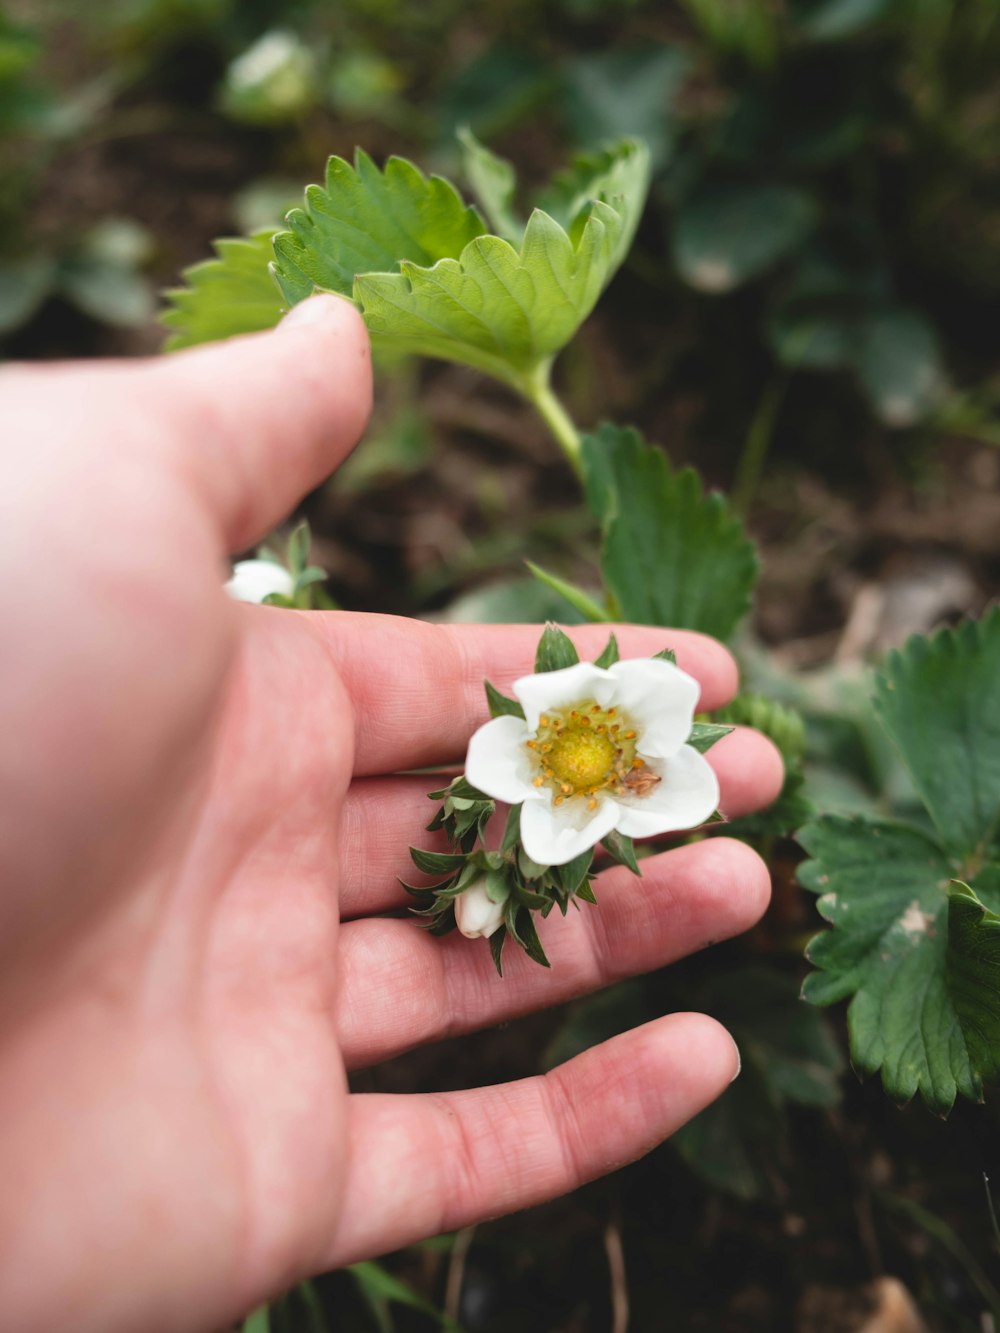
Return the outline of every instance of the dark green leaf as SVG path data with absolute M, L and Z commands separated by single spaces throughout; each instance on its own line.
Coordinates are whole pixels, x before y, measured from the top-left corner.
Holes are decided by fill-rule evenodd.
M 416 867 L 423 872 L 429 874 L 450 874 L 462 868 L 467 863 L 464 855 L 430 852 L 418 848 L 410 847 L 410 856 Z
M 607 645 L 600 655 L 594 661 L 594 665 L 603 669 L 606 669 L 616 663 L 620 660 L 620 655 L 617 640 L 613 632 L 609 637 Z
M 820 42 L 843 40 L 873 25 L 885 15 L 891 4 L 891 0 L 797 0 L 792 12 L 796 26 L 801 33 L 813 41 Z
M 690 1166 L 713 1185 L 744 1198 L 775 1195 L 787 1165 L 783 1131 L 786 1103 L 830 1108 L 838 1104 L 844 1061 L 825 1018 L 798 1000 L 795 980 L 771 969 L 750 967 L 716 976 L 692 998 L 697 1007 L 718 1019 L 732 1032 L 741 1050 L 742 1075 L 723 1097 L 671 1140 Z
M 52 290 L 56 269 L 54 261 L 47 255 L 37 255 L 20 258 L 17 262 L 6 261 L 0 265 L 0 334 L 8 333 L 27 323 L 40 308 Z
M 726 185 L 705 188 L 682 206 L 677 215 L 673 237 L 673 259 L 682 277 L 698 290 L 715 293 L 728 292 L 759 274 L 803 243 L 816 218 L 816 206 L 810 194 L 795 187 L 779 185 Z
M 949 890 L 947 969 L 948 987 L 965 1039 L 975 1079 L 994 1085 L 1000 1084 L 1000 915 L 988 909 L 969 886 L 955 881 Z
M 545 627 L 536 652 L 535 673 L 541 673 L 559 670 L 577 664 L 580 658 L 572 642 L 565 633 L 552 623 Z
M 863 321 L 851 353 L 851 361 L 877 414 L 886 425 L 897 428 L 912 426 L 926 416 L 943 400 L 947 386 L 937 335 L 929 321 L 920 312 L 899 308 L 875 313 Z
M 705 753 L 720 740 L 734 730 L 733 726 L 696 722 L 686 743 L 700 753 Z
M 948 1113 L 958 1092 L 975 1101 L 982 1089 L 946 979 L 948 889 L 953 873 L 947 856 L 929 835 L 902 825 L 829 817 L 808 826 L 798 837 L 812 858 L 799 869 L 800 883 L 820 895 L 819 912 L 835 927 L 812 940 L 807 955 L 820 970 L 808 976 L 802 994 L 816 1004 L 826 1004 L 852 996 L 848 1014 L 853 1064 L 864 1074 L 880 1071 L 888 1096 L 903 1104 L 918 1090 L 934 1112 Z M 983 877 L 977 886 L 989 903 L 1000 907 L 1000 888 Z
M 668 157 L 673 137 L 672 108 L 691 67 L 690 55 L 679 46 L 653 43 L 640 46 L 619 48 L 573 59 L 567 65 L 569 113 L 567 119 L 578 142 L 589 144 L 616 139 L 626 135 L 642 138 L 649 146 L 654 164 Z
M 636 858 L 633 840 L 625 835 L 620 834 L 617 830 L 613 830 L 607 837 L 603 839 L 601 844 L 615 862 L 626 867 L 636 875 L 642 875 Z
M 527 559 L 525 563 L 534 577 L 566 600 L 588 622 L 606 622 L 611 619 L 606 610 L 589 594 L 572 584 L 546 571 Z
M 189 285 L 164 292 L 169 307 L 160 317 L 160 322 L 174 331 L 165 343 L 166 350 L 174 350 L 239 334 L 267 329 L 277 324 L 286 306 L 268 268 L 273 257 L 272 246 L 273 228 L 266 228 L 247 238 L 228 238 L 213 242 L 218 258 L 204 261 L 184 270 L 183 277 Z
M 1000 609 L 993 610 L 980 622 L 968 622 L 955 629 L 942 630 L 931 639 L 912 637 L 903 650 L 891 653 L 876 684 L 876 710 L 902 757 L 945 845 L 962 857 L 975 856 L 996 835 L 1000 818 Z
M 584 437 L 583 456 L 589 505 L 601 520 L 604 532 L 602 565 L 606 587 L 622 618 L 640 623 L 694 629 L 726 640 L 748 607 L 757 569 L 754 547 L 720 494 L 703 494 L 697 474 L 691 469 L 673 472 L 663 451 L 645 443 L 637 431 L 604 424 L 597 433 Z
M 516 700 L 508 698 L 498 691 L 489 680 L 485 680 L 484 685 L 491 717 L 495 718 L 499 716 L 513 716 L 524 719 L 525 715 L 523 708 Z

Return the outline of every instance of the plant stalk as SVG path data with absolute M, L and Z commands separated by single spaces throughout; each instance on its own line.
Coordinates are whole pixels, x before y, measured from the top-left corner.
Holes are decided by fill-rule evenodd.
M 582 443 L 580 434 L 561 401 L 552 390 L 549 378 L 550 363 L 547 363 L 521 385 L 522 391 L 543 418 L 580 481 L 583 482 L 582 453 Z

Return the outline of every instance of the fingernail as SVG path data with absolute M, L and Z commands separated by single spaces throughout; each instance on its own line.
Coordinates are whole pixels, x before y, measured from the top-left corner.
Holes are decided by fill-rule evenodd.
M 730 1081 L 730 1084 L 738 1078 L 741 1072 L 742 1065 L 740 1051 L 735 1041 L 733 1041 L 733 1046 L 736 1058 L 736 1068 Z
M 281 321 L 280 328 L 296 328 L 314 325 L 324 322 L 334 314 L 336 308 L 331 304 L 345 299 L 328 293 L 315 295 L 294 306 Z

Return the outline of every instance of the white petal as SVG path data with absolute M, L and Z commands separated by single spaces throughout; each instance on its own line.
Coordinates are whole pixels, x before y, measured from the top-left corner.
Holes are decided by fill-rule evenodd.
M 617 662 L 608 669 L 615 682 L 614 700 L 639 731 L 638 749 L 643 756 L 650 758 L 667 758 L 688 740 L 700 693 L 700 685 L 694 678 L 671 663 L 661 659 L 637 659 Z
M 470 784 L 492 798 L 512 804 L 538 797 L 539 792 L 531 783 L 538 772 L 525 743 L 530 734 L 523 719 L 505 714 L 492 720 L 477 730 L 470 739 L 465 766 L 465 776 Z
M 715 773 L 705 757 L 690 746 L 685 745 L 669 758 L 649 765 L 649 769 L 660 777 L 661 781 L 644 797 L 631 796 L 614 798 L 620 810 L 616 826 L 618 831 L 630 837 L 644 837 L 696 827 L 708 819 L 718 806 L 719 786 Z
M 529 730 L 533 733 L 537 730 L 541 714 L 549 710 L 559 710 L 574 705 L 584 699 L 593 699 L 602 704 L 610 700 L 614 686 L 609 672 L 590 663 L 581 662 L 567 668 L 523 677 L 514 683 L 513 692 L 524 709 Z
M 291 574 L 281 566 L 268 560 L 254 559 L 236 563 L 231 579 L 224 585 L 227 593 L 234 599 L 247 602 L 260 603 L 270 594 L 292 595 L 294 584 Z
M 601 800 L 596 811 L 588 811 L 586 800 L 579 798 L 557 806 L 549 801 L 537 801 L 525 805 L 521 814 L 521 841 L 527 855 L 541 865 L 563 865 L 604 838 L 616 825 L 620 812 L 614 801 L 607 799 Z

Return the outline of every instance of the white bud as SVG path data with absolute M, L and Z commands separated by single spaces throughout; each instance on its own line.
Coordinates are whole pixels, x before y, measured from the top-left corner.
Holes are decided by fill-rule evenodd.
M 292 595 L 294 584 L 291 574 L 283 567 L 269 560 L 253 559 L 239 562 L 234 567 L 232 576 L 225 586 L 226 592 L 234 599 L 247 602 L 260 603 L 268 596 L 273 594 Z
M 493 902 L 487 894 L 485 878 L 477 880 L 456 899 L 455 906 L 456 923 L 460 932 L 468 938 L 488 938 L 497 931 L 504 922 L 505 904 Z

